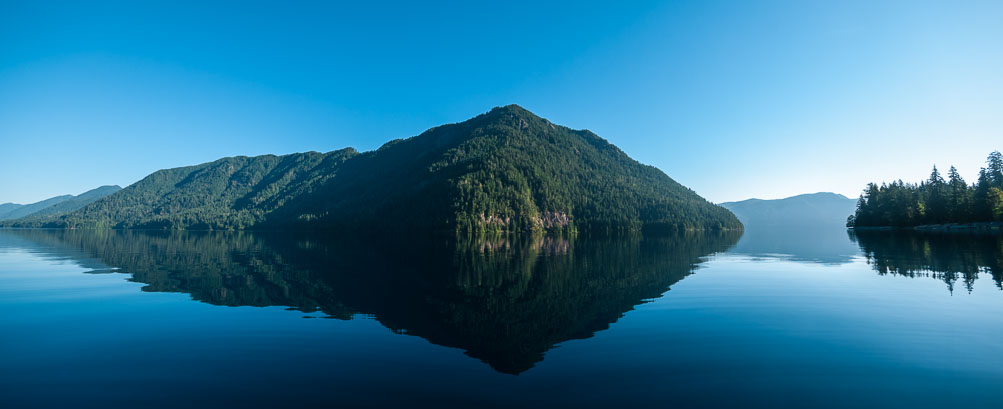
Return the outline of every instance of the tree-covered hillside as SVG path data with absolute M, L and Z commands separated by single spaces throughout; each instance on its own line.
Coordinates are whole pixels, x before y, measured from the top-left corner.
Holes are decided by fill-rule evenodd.
M 710 203 L 655 168 L 638 163 L 611 144 L 591 132 L 556 125 L 512 104 L 460 123 L 439 126 L 414 137 L 391 141 L 375 151 L 358 153 L 350 148 L 325 154 L 307 153 L 282 156 L 234 157 L 200 165 L 159 171 L 115 194 L 71 214 L 44 222 L 45 226 L 188 229 L 338 229 L 492 231 L 651 231 L 741 228 L 741 223 L 727 210 Z
M 231 157 L 199 165 L 158 171 L 116 193 L 65 216 L 26 223 L 50 227 L 91 228 L 145 228 L 168 229 L 235 230 L 250 228 L 262 222 L 267 214 L 284 205 L 286 201 L 300 197 L 336 174 L 340 163 L 356 154 L 354 150 L 345 149 L 324 154 L 315 152 L 301 153 L 282 156 L 268 155 L 253 157 Z
M 574 130 L 554 124 L 518 106 L 511 105 L 495 109 L 465 122 L 437 127 L 409 139 L 391 141 L 376 151 L 364 153 L 345 163 L 338 178 L 326 186 L 315 200 L 299 202 L 279 211 L 287 214 L 278 220 L 309 220 L 332 226 L 352 226 L 363 220 L 368 224 L 393 228 L 452 229 L 463 231 L 585 230 L 596 231 L 621 231 L 741 228 L 741 224 L 729 211 L 710 203 L 653 167 L 638 163 L 612 144 L 587 130 Z
M 988 155 L 986 167 L 980 170 L 978 182 L 969 186 L 952 165 L 946 181 L 935 166 L 929 179 L 918 184 L 905 183 L 900 180 L 889 184 L 869 184 L 858 201 L 856 213 L 847 220 L 848 227 L 888 226 L 907 227 L 930 224 L 1003 221 L 1003 155 L 997 151 Z

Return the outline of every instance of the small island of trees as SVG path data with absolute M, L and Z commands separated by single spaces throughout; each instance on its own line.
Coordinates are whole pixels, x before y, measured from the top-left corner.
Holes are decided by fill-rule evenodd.
M 951 165 L 946 181 L 935 166 L 929 179 L 917 184 L 904 183 L 900 180 L 887 184 L 869 184 L 858 201 L 856 213 L 848 218 L 847 227 L 912 227 L 926 225 L 961 223 L 983 223 L 1003 220 L 1003 155 L 998 151 L 994 151 L 987 157 L 987 166 L 980 170 L 978 182 L 968 185 Z

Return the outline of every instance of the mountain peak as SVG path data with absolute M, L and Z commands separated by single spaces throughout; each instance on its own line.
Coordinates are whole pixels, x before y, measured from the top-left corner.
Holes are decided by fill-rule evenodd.
M 509 105 L 500 106 L 492 108 L 487 114 L 496 113 L 526 114 L 536 116 L 535 114 L 517 104 L 507 104 Z
M 793 196 L 788 198 L 808 197 L 827 198 L 831 198 L 842 199 L 844 200 L 849 198 L 841 194 L 836 193 L 832 192 L 817 192 L 815 193 L 810 193 Z
M 531 123 L 547 121 L 527 109 L 515 104 L 507 105 L 493 108 L 489 111 L 472 119 L 467 122 L 475 121 L 477 122 L 485 120 L 489 122 L 506 122 L 510 125 L 518 125 L 517 127 L 526 127 Z

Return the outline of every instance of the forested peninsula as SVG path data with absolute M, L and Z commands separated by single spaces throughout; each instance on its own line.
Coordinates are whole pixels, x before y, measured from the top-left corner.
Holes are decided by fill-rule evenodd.
M 390 141 L 375 151 L 359 152 L 350 148 L 325 153 L 311 152 L 280 156 L 230 157 L 199 165 L 157 171 L 136 183 L 69 214 L 8 222 L 6 226 L 21 227 L 150 229 L 181 230 L 295 230 L 400 231 L 404 230 L 474 232 L 633 232 L 742 229 L 742 225 L 730 211 L 707 201 L 658 169 L 633 160 L 620 149 L 588 130 L 576 130 L 551 123 L 516 105 L 502 106 L 463 122 L 435 127 L 415 137 Z
M 917 227 L 950 224 L 980 224 L 985 227 L 997 222 L 1003 222 L 1003 155 L 997 150 L 988 155 L 985 166 L 980 170 L 978 180 L 973 184 L 966 183 L 952 165 L 945 179 L 935 166 L 929 178 L 918 184 L 905 183 L 900 180 L 887 184 L 878 185 L 874 183 L 869 184 L 858 201 L 856 212 L 847 219 L 847 226 L 856 228 L 879 227 Z

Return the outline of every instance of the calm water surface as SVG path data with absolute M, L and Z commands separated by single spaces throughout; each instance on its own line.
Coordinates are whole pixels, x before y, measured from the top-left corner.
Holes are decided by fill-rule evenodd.
M 938 407 L 1003 408 L 1003 241 L 1000 237 L 866 232 L 851 236 L 841 229 L 752 229 L 744 234 L 690 234 L 654 239 L 447 240 L 422 238 L 389 240 L 239 233 L 174 233 L 93 231 L 0 230 L 0 407 L 379 407 L 383 406 L 578 407 Z

